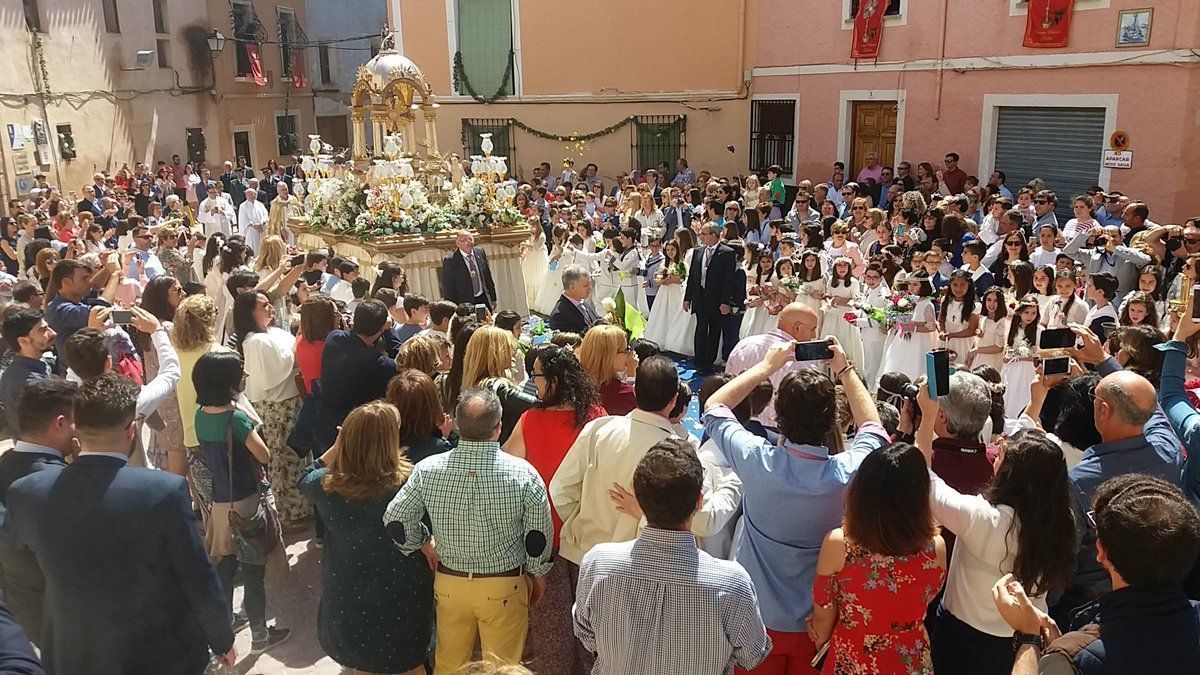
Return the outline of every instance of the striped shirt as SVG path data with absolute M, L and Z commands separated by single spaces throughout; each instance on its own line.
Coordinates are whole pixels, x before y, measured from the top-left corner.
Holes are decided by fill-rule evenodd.
M 641 673 L 660 675 L 723 675 L 732 672 L 734 666 L 749 670 L 761 664 L 773 646 L 760 616 L 754 585 L 746 571 L 735 562 L 716 559 L 696 548 L 695 537 L 689 532 L 645 528 L 637 541 L 597 544 L 584 557 L 579 574 L 574 617 L 575 633 L 589 651 L 597 654 L 594 675 Z
M 551 539 L 552 527 L 546 488 L 536 470 L 526 461 L 500 451 L 499 443 L 461 440 L 454 450 L 422 460 L 385 510 L 383 521 L 390 535 L 405 554 L 413 554 L 429 539 L 431 532 L 421 520 L 429 515 L 439 557 L 445 566 L 456 571 L 479 574 L 498 573 L 521 567 L 536 577 L 544 576 L 551 567 Z

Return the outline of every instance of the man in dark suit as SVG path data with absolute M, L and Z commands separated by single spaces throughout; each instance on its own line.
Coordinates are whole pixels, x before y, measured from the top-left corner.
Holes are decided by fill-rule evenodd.
M 591 280 L 588 270 L 578 265 L 568 265 L 562 271 L 563 292 L 549 316 L 549 324 L 552 330 L 573 332 L 582 335 L 600 318 L 587 300 L 592 292 Z
M 63 469 L 66 465 L 65 459 L 73 453 L 74 430 L 73 403 L 79 385 L 59 377 L 34 382 L 25 388 L 19 402 L 20 435 L 13 448 L 0 456 L 0 507 L 7 506 L 8 488 L 16 481 L 38 471 Z M 8 536 L 9 531 L 0 529 L 0 581 L 6 602 L 33 642 L 40 645 L 45 580 L 37 561 L 28 548 L 18 545 Z M 7 517 L 6 510 L 0 508 L 0 522 Z
M 490 310 L 494 310 L 497 295 L 495 286 L 484 250 L 474 248 L 474 237 L 469 231 L 463 230 L 458 233 L 456 241 L 457 250 L 443 259 L 441 274 L 442 294 L 444 299 L 460 304 L 483 304 Z
M 678 188 L 671 188 L 669 202 L 665 196 L 662 211 L 664 217 L 665 229 L 663 238 L 664 242 L 672 240 L 676 231 L 682 229 L 690 229 L 692 217 L 691 209 L 684 204 L 682 193 Z
M 697 323 L 694 341 L 696 369 L 700 373 L 710 373 L 714 367 L 721 339 L 725 316 L 731 313 L 731 308 L 735 271 L 737 264 L 733 250 L 720 242 L 716 226 L 712 224 L 705 224 L 701 229 L 699 237 L 701 244 L 694 249 L 691 264 L 692 273 L 687 278 L 684 300 L 684 310 L 693 312 Z
M 720 352 L 724 361 L 728 362 L 731 353 L 739 339 L 739 335 L 746 308 L 747 271 L 743 262 L 745 251 L 745 246 L 740 240 L 723 244 L 730 247 L 736 262 L 731 286 L 730 307 L 730 312 L 722 317 L 722 342 Z
M 311 448 L 329 448 L 336 438 L 337 428 L 351 411 L 358 406 L 384 396 L 389 380 L 396 370 L 396 362 L 384 353 L 380 340 L 391 329 L 392 321 L 386 306 L 380 300 L 365 300 L 354 309 L 352 330 L 334 330 L 326 339 L 322 352 L 319 403 L 316 408 Z
M 102 217 L 103 211 L 100 205 L 100 198 L 96 193 L 95 187 L 91 185 L 86 185 L 82 187 L 83 197 L 77 204 L 76 210 L 78 214 L 89 210 L 97 220 Z
M 210 647 L 231 667 L 236 660 L 229 608 L 197 527 L 186 480 L 167 472 L 128 466 L 128 456 L 140 424 L 135 418 L 139 386 L 122 375 L 108 373 L 80 385 L 73 407 L 79 453 L 74 463 L 62 469 L 39 471 L 13 483 L 8 492 L 8 517 L 3 528 L 36 556 L 46 580 L 41 656 L 51 673 L 200 673 L 207 667 Z

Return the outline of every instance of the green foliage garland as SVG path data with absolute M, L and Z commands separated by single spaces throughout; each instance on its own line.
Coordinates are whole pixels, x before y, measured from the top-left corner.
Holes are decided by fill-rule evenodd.
M 480 103 L 489 104 L 507 96 L 507 91 L 513 72 L 515 51 L 510 49 L 507 65 L 500 83 L 495 93 L 490 96 L 482 96 L 477 93 L 468 80 L 463 64 L 461 51 L 455 52 L 453 69 L 454 91 L 460 91 L 465 90 L 474 100 Z

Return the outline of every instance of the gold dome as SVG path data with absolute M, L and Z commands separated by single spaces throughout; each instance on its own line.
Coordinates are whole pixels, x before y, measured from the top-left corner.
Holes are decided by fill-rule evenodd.
M 359 76 L 360 81 L 366 79 L 371 89 L 375 92 L 380 93 L 385 91 L 389 85 L 398 80 L 407 80 L 413 83 L 417 89 L 425 89 L 424 77 L 417 65 L 403 55 L 393 50 L 389 49 L 380 52 L 372 58 L 361 68 Z

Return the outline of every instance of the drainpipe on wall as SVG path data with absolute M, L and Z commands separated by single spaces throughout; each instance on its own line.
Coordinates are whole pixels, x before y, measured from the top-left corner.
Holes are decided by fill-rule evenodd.
M 934 112 L 934 120 L 940 120 L 940 113 L 943 89 L 945 56 L 947 31 L 948 11 L 948 4 L 949 0 L 942 0 L 942 16 L 940 36 L 940 49 L 937 73 L 935 103 Z
M 746 0 L 740 0 L 738 18 L 738 60 L 737 71 L 738 85 L 735 91 L 738 98 L 744 98 L 748 93 L 747 80 L 745 76 L 745 22 Z

